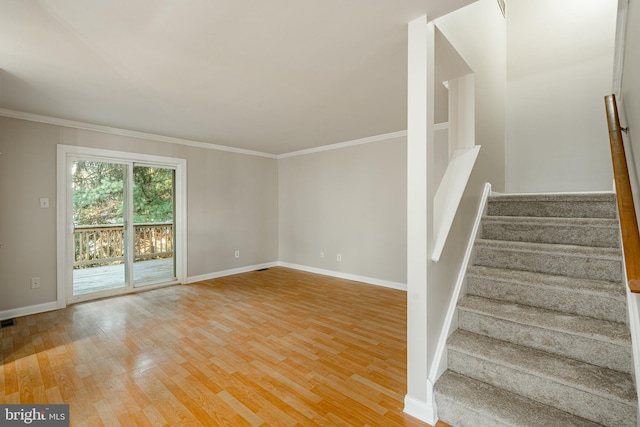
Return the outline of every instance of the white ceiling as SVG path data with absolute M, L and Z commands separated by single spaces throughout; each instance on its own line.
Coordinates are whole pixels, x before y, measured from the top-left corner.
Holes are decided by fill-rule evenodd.
M 406 129 L 406 72 L 407 22 L 426 13 L 430 17 L 440 16 L 476 0 L 0 0 L 0 108 L 274 154 L 284 153 L 393 132 Z

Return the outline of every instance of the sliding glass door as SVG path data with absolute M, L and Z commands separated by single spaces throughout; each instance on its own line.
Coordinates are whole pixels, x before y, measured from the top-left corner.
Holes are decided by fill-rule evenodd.
M 175 278 L 174 235 L 175 199 L 175 169 L 133 164 L 133 171 L 133 250 L 133 285 L 137 287 Z
M 82 157 L 70 158 L 72 179 L 71 185 L 73 242 L 73 267 L 71 293 L 72 300 L 84 300 L 127 292 L 134 288 L 176 280 L 175 247 L 175 169 L 151 164 L 141 164 L 130 161 L 119 161 Z
M 125 236 L 126 212 L 128 165 L 122 164 L 78 159 L 73 161 L 72 171 L 73 179 L 72 190 L 74 231 L 73 236 L 74 250 L 72 295 L 77 296 L 127 287 L 127 275 L 126 262 L 128 249 Z

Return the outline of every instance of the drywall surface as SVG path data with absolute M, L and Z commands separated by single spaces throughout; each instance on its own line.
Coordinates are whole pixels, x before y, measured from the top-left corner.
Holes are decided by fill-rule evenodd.
M 60 138 L 60 129 L 54 126 L 36 124 L 0 117 L 0 201 L 0 283 L 0 311 L 56 301 L 56 144 Z M 40 289 L 30 289 L 30 281 L 31 277 L 41 277 Z M 50 208 L 40 208 L 39 198 L 46 197 L 50 199 Z
M 621 93 L 621 99 L 618 106 L 624 116 L 625 121 L 622 125 L 628 127 L 627 141 L 628 145 L 626 147 L 629 151 L 628 156 L 633 158 L 636 174 L 640 169 L 640 79 L 637 77 L 640 76 L 640 4 L 636 1 L 628 1 L 625 41 L 624 60 Z M 640 182 L 637 182 L 638 186 L 640 188 Z M 640 206 L 636 206 L 637 210 Z
M 612 175 L 603 97 L 611 92 L 617 7 L 617 0 L 595 0 L 587 2 L 579 0 L 518 0 L 507 4 L 507 125 L 506 190 L 510 192 L 597 191 L 612 190 Z
M 278 260 L 277 159 L 268 158 L 154 141 L 0 117 L 0 235 L 0 312 L 52 302 L 56 302 L 56 144 L 65 144 L 182 158 L 187 159 L 187 258 L 187 277 L 194 277 Z M 41 289 L 30 289 L 30 277 L 41 277 Z M 50 198 L 50 208 L 39 208 L 40 197 Z M 233 256 L 236 250 L 240 251 L 240 259 Z
M 406 160 L 406 136 L 349 147 L 279 159 L 279 233 L 280 261 L 303 266 L 406 284 L 407 237 Z M 341 255 L 341 262 L 336 259 Z

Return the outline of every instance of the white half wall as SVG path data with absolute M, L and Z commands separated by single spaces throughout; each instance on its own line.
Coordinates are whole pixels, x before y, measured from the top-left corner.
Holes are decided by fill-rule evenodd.
M 504 176 L 505 140 L 504 135 L 506 75 L 505 21 L 496 0 L 480 0 L 455 12 L 435 20 L 437 27 L 457 51 L 475 74 L 475 143 L 482 146 L 462 198 L 439 262 L 429 264 L 428 303 L 426 310 L 428 317 L 428 369 L 438 362 L 435 358 L 436 346 L 445 321 L 448 304 L 452 296 L 465 251 L 485 185 L 488 181 L 495 191 L 504 191 Z
M 504 135 L 506 74 L 505 22 L 496 0 L 480 0 L 472 4 L 434 21 L 435 25 L 472 71 L 475 77 L 475 143 L 482 147 L 454 219 L 449 238 L 437 263 L 429 259 L 433 250 L 433 236 L 427 238 L 432 216 L 427 207 L 427 193 L 433 198 L 436 189 L 429 190 L 436 172 L 429 161 L 427 147 L 419 145 L 429 141 L 429 102 L 419 98 L 429 90 L 417 81 L 411 85 L 412 78 L 419 79 L 422 73 L 425 86 L 428 56 L 416 51 L 412 62 L 412 42 L 410 42 L 409 79 L 409 172 L 408 248 L 408 335 L 407 392 L 404 411 L 433 425 L 438 417 L 433 398 L 433 387 L 437 378 L 428 377 L 433 367 L 441 364 L 436 353 L 441 335 L 445 333 L 447 310 L 454 295 L 459 272 L 464 261 L 465 252 L 473 229 L 475 215 L 481 202 L 484 184 L 490 181 L 499 192 L 504 188 L 504 160 L 505 156 Z M 432 45 L 423 40 L 429 37 L 429 26 L 423 22 L 412 21 L 410 25 L 410 39 L 428 49 Z M 419 121 L 421 116 L 424 127 L 412 126 L 412 120 Z M 416 31 L 412 38 L 411 27 L 414 23 Z

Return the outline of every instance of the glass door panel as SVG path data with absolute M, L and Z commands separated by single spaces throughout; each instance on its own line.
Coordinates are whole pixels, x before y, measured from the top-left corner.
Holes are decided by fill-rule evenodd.
M 171 280 L 175 278 L 174 235 L 175 201 L 175 169 L 150 166 L 134 165 L 133 172 L 133 285 L 137 287 Z
M 127 287 L 127 271 L 126 266 L 127 250 L 125 224 L 126 224 L 127 165 L 97 161 L 75 160 L 72 166 L 72 189 L 74 233 L 73 296 L 77 296 Z

